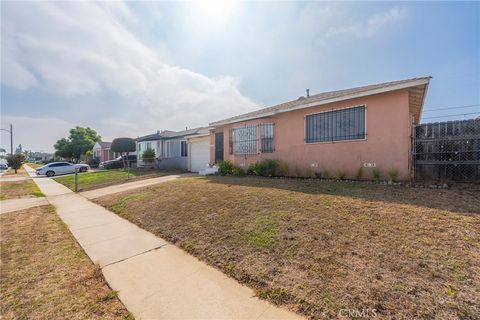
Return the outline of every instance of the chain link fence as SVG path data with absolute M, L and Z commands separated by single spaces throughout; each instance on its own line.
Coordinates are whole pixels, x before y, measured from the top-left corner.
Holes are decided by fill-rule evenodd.
M 480 118 L 475 119 L 421 124 L 413 127 L 413 148 L 412 153 L 414 176 L 416 181 L 451 181 L 480 182 Z

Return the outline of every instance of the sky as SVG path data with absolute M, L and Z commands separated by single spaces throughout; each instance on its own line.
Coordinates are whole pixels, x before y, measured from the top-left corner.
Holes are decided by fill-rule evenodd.
M 1 1 L 1 129 L 7 129 L 12 122 L 14 134 L 14 147 L 21 143 L 24 148 L 36 151 L 52 151 L 55 141 L 68 135 L 68 130 L 78 125 L 94 128 L 106 142 L 116 137 L 136 137 L 162 130 L 179 130 L 201 126 L 220 119 L 295 99 L 304 94 L 307 87 L 312 95 L 321 92 L 422 76 L 431 76 L 422 122 L 442 121 L 480 116 L 480 2 L 249 2 L 219 1 L 175 2 L 14 2 Z M 9 134 L 1 130 L 1 147 L 9 150 Z

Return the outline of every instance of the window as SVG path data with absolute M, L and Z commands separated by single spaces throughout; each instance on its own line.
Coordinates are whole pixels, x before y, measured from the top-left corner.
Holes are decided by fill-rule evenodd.
M 246 126 L 232 129 L 231 134 L 233 154 L 253 154 L 257 153 L 257 125 L 248 125 Z
M 181 157 L 187 157 L 188 154 L 187 149 L 187 142 L 185 141 L 181 141 Z
M 262 124 L 260 125 L 261 131 L 261 152 L 264 153 L 270 153 L 274 152 L 274 124 L 270 123 L 266 123 L 268 124 Z
M 138 146 L 138 153 L 140 156 L 141 149 L 141 145 L 142 145 L 139 141 Z
M 350 140 L 365 139 L 365 106 L 359 106 L 350 108 L 333 111 L 319 113 L 306 116 L 306 143 Z
M 151 146 L 151 142 L 147 142 L 146 145 L 146 149 L 152 149 Z
M 173 150 L 172 145 L 173 147 L 173 141 L 172 141 L 168 140 L 170 141 L 165 141 L 165 158 L 168 158 L 173 157 Z

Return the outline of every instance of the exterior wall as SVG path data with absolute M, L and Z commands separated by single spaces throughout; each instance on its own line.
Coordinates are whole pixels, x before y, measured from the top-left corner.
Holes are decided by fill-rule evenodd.
M 105 161 L 112 160 L 116 158 L 116 153 L 113 152 L 109 149 L 95 148 L 91 151 L 93 151 L 93 156 L 99 159 L 101 161 L 99 162 Z
M 162 141 L 164 153 L 163 152 L 162 157 L 157 166 L 161 169 L 179 169 L 188 170 L 188 156 L 181 157 L 181 141 L 186 141 L 186 139 L 182 137 L 183 138 L 166 139 Z M 170 147 L 166 146 L 170 143 Z M 167 148 L 170 148 L 168 152 Z M 170 152 L 170 154 L 166 153 Z
M 326 105 L 290 111 L 267 118 L 235 123 L 218 127 L 211 131 L 210 140 L 210 162 L 215 162 L 215 132 L 224 131 L 224 160 L 232 160 L 235 164 L 246 168 L 250 164 L 263 159 L 275 159 L 285 161 L 289 166 L 290 174 L 295 175 L 297 166 L 305 174 L 307 167 L 314 171 L 321 171 L 328 170 L 330 175 L 334 175 L 340 171 L 346 173 L 347 177 L 355 177 L 359 168 L 363 167 L 363 177 L 368 179 L 372 178 L 372 168 L 363 165 L 375 163 L 376 167 L 381 171 L 383 180 L 388 178 L 387 172 L 394 167 L 399 173 L 399 179 L 410 180 L 411 118 L 409 112 L 408 89 L 402 90 L 342 101 Z M 305 116 L 314 113 L 351 107 L 359 105 L 366 105 L 366 140 L 361 140 L 313 143 L 305 143 Z M 239 127 L 249 124 L 258 124 L 261 123 L 275 123 L 274 139 L 275 151 L 271 153 L 259 153 L 252 155 L 238 155 L 230 154 L 229 145 L 229 132 L 231 128 Z
M 182 169 L 187 170 L 188 166 L 188 157 L 181 157 L 181 141 L 186 139 L 182 138 L 169 139 L 150 141 L 144 141 L 136 143 L 137 147 L 136 148 L 138 157 L 137 164 L 139 166 L 145 165 L 141 159 L 142 153 L 146 150 L 148 146 L 155 151 L 155 155 L 158 160 L 156 164 L 160 169 Z M 172 147 L 171 146 L 172 153 L 167 156 L 166 145 L 166 141 L 171 141 Z

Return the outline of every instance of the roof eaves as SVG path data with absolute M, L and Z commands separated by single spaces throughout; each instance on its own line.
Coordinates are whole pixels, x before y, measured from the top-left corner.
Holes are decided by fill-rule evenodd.
M 234 123 L 256 119 L 274 115 L 274 114 L 293 111 L 295 110 L 317 106 L 366 96 L 382 93 L 399 90 L 419 85 L 428 84 L 432 77 L 423 77 L 421 78 L 416 78 L 404 81 L 404 82 L 392 85 L 388 85 L 379 88 L 367 89 L 363 91 L 342 95 L 327 99 L 304 103 L 283 109 L 271 111 L 269 110 L 273 107 L 267 107 L 265 112 L 261 112 L 261 110 L 257 113 L 253 115 L 247 115 L 244 117 L 234 117 L 223 120 L 210 123 L 209 125 L 214 127 Z M 283 105 L 281 104 L 277 106 Z

